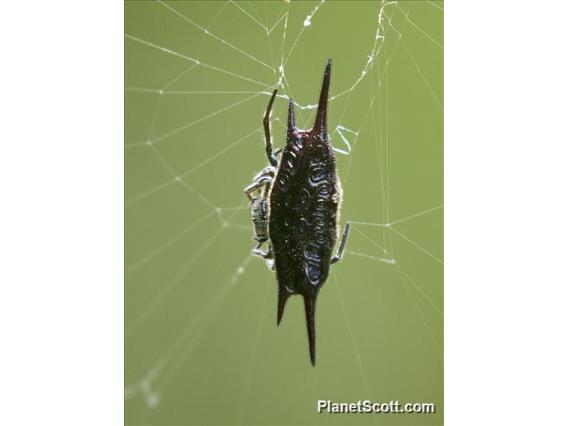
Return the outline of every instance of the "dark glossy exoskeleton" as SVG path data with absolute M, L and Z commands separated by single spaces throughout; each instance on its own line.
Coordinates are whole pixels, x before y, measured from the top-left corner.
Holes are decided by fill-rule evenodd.
M 266 153 L 270 164 L 254 178 L 253 183 L 244 189 L 249 198 L 254 231 L 253 239 L 258 241 L 253 253 L 266 259 L 268 267 L 276 272 L 278 284 L 277 325 L 281 321 L 287 299 L 293 294 L 301 294 L 304 299 L 311 362 L 315 366 L 315 310 L 318 293 L 328 277 L 330 265 L 341 259 L 349 229 L 349 223 L 345 228 L 337 254 L 332 255 L 338 239 L 338 226 L 342 192 L 336 169 L 335 155 L 327 133 L 327 107 L 331 73 L 331 60 L 326 65 L 315 122 L 311 131 L 299 130 L 296 126 L 293 99 L 289 101 L 286 143 L 281 152 L 273 153 L 270 132 L 269 117 L 277 91 L 274 91 L 264 117 L 264 126 L 266 141 Z M 264 253 L 261 248 L 266 241 L 270 245 Z

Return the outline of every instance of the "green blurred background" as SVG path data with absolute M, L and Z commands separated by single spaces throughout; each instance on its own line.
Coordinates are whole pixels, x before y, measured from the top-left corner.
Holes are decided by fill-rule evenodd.
M 345 424 L 434 425 L 443 421 L 443 2 L 279 2 L 133 2 L 125 2 L 125 422 L 129 424 Z M 317 367 L 310 366 L 301 297 L 290 299 L 281 327 L 276 327 L 276 279 L 259 258 L 251 258 L 251 223 L 242 189 L 265 164 L 261 119 L 284 62 L 281 95 L 291 96 L 302 106 L 317 103 L 326 58 L 333 58 L 329 130 L 336 148 L 346 149 L 337 126 L 352 130 L 342 132 L 352 146 L 350 155 L 336 155 L 345 193 L 341 222 L 354 221 L 344 260 L 332 268 L 330 278 L 320 293 L 317 314 Z M 317 399 L 349 402 L 367 399 L 374 401 L 435 402 L 437 414 L 316 414 Z M 283 144 L 286 99 L 277 99 L 272 124 L 275 146 Z M 311 128 L 314 109 L 298 110 L 300 127 Z

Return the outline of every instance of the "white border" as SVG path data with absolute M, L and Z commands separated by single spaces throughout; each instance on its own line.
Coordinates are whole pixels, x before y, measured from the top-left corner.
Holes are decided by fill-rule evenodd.
M 0 178 L 1 186 L 0 325 L 1 329 L 0 358 L 0 425 L 115 425 L 123 422 L 123 175 L 123 3 L 114 1 L 79 2 L 75 1 L 23 1 L 2 4 L 0 31 L 1 48 Z
M 2 7 L 1 126 L 0 180 L 2 187 L 1 219 L 0 326 L 2 330 L 0 424 L 110 425 L 123 423 L 123 292 L 122 288 L 123 212 L 123 123 L 123 6 L 121 2 L 25 2 L 8 2 Z M 566 3 L 558 1 L 538 2 L 501 1 L 489 2 L 446 2 L 446 82 L 445 86 L 446 134 L 446 229 L 446 425 L 525 424 L 535 425 L 566 424 L 566 366 L 567 284 L 566 274 L 567 208 L 567 126 Z
M 568 143 L 567 120 L 567 4 L 559 1 L 538 2 L 501 0 L 488 2 L 445 2 L 445 241 L 445 335 L 446 339 L 445 400 L 447 425 L 547 425 L 568 424 L 566 405 L 567 325 L 568 281 L 566 272 L 567 256 Z

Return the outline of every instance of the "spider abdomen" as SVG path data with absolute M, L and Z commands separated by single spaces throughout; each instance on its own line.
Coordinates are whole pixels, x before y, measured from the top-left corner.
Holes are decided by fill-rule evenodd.
M 303 295 L 306 317 L 311 361 L 315 366 L 315 309 L 318 292 L 328 278 L 332 257 L 332 253 L 337 241 L 337 228 L 341 197 L 341 189 L 336 170 L 335 155 L 327 134 L 327 108 L 331 63 L 327 63 L 314 126 L 310 131 L 301 131 L 296 128 L 293 100 L 289 104 L 287 138 L 270 191 L 269 226 L 269 234 L 273 252 L 278 285 L 278 307 L 277 322 L 280 323 L 287 299 L 294 294 Z
M 284 286 L 290 294 L 315 295 L 327 279 L 332 252 L 337 240 L 337 220 L 341 190 L 335 170 L 335 160 L 332 148 L 324 141 L 319 141 L 308 132 L 303 132 L 301 136 L 306 142 L 305 146 L 296 156 L 293 168 L 281 166 L 277 172 L 270 199 L 270 238 L 274 252 L 277 277 L 280 286 Z M 282 155 L 282 164 L 286 164 L 286 159 L 290 154 L 290 144 L 287 145 Z M 312 157 L 314 152 L 319 153 L 317 158 Z
M 288 121 L 286 143 L 279 157 L 273 149 L 270 128 L 270 114 L 278 89 L 273 90 L 263 121 L 266 145 L 266 154 L 270 165 L 260 172 L 244 190 L 249 199 L 254 229 L 253 237 L 258 243 L 252 253 L 266 259 L 267 266 L 276 273 L 278 284 L 278 299 L 277 324 L 281 321 L 287 299 L 294 294 L 303 295 L 311 362 L 315 366 L 315 309 L 318 292 L 328 278 L 330 265 L 341 260 L 349 230 L 349 223 L 345 225 L 343 236 L 336 255 L 331 256 L 338 238 L 339 211 L 342 197 L 339 179 L 337 175 L 334 151 L 327 134 L 327 107 L 331 70 L 331 60 L 327 61 L 314 126 L 310 131 L 302 131 L 296 128 L 293 100 L 289 100 Z M 268 240 L 268 251 L 263 252 L 260 245 Z M 258 198 L 251 196 L 256 191 L 261 191 Z
M 253 224 L 254 233 L 253 238 L 256 241 L 260 243 L 264 242 L 268 240 L 268 232 L 266 224 L 268 217 L 268 211 L 266 199 L 260 197 L 252 199 L 250 204 L 251 212 L 251 217 Z

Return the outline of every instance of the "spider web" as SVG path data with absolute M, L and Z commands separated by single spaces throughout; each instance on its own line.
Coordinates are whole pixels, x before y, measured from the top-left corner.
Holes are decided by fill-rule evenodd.
M 385 418 L 389 424 L 428 424 L 441 423 L 443 335 L 442 162 L 443 138 L 442 39 L 443 5 L 439 2 L 232 2 L 157 2 L 127 2 L 125 6 L 125 301 L 125 411 L 127 424 L 257 424 L 320 423 L 315 410 L 316 400 L 435 401 L 439 412 L 435 416 Z M 272 136 L 276 146 L 282 146 L 288 97 L 295 99 L 299 126 L 311 128 L 326 58 L 334 58 L 328 127 L 338 156 L 338 167 L 344 190 L 341 226 L 348 220 L 353 225 L 344 260 L 334 267 L 318 303 L 318 367 L 309 367 L 303 311 L 298 301 L 290 301 L 281 327 L 275 328 L 275 276 L 249 254 L 253 245 L 248 208 L 242 189 L 265 164 L 261 118 L 273 88 L 280 89 L 272 116 Z M 357 423 L 377 422 L 376 418 L 355 416 Z

